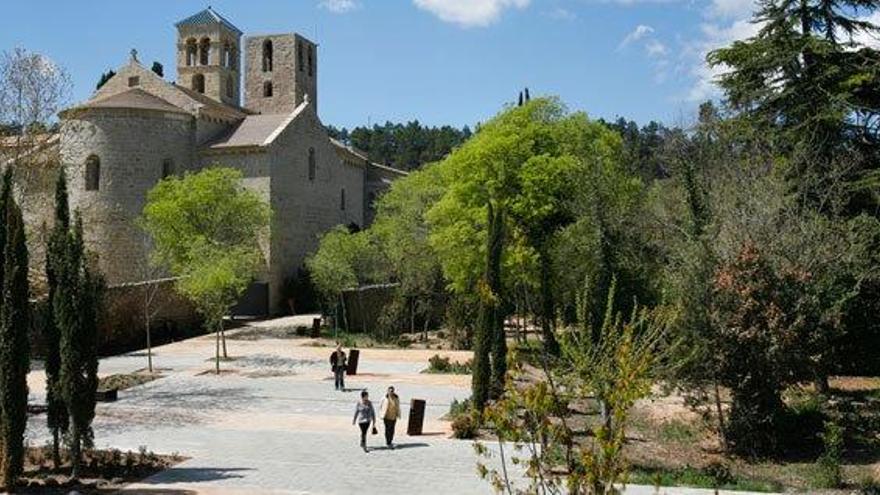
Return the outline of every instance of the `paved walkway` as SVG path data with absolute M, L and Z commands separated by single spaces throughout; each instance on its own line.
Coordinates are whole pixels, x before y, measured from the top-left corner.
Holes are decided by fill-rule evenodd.
M 476 459 L 470 442 L 449 439 L 449 423 L 440 420 L 454 398 L 463 399 L 469 395 L 467 376 L 421 375 L 430 356 L 440 351 L 361 349 L 359 375 L 347 379 L 348 392 L 335 392 L 327 361 L 331 349 L 309 346 L 307 340 L 272 337 L 297 324 L 310 325 L 311 317 L 294 317 L 265 322 L 230 333 L 227 344 L 234 361 L 222 363 L 225 374 L 203 373 L 213 370 L 213 337 L 207 336 L 155 348 L 154 365 L 163 370 L 164 378 L 121 392 L 118 402 L 98 405 L 94 426 L 96 446 L 136 451 L 142 446 L 157 453 L 179 453 L 190 459 L 126 489 L 126 493 L 169 494 L 321 494 L 380 493 L 384 495 L 411 494 L 492 494 L 489 484 L 476 476 Z M 384 450 L 382 434 L 369 438 L 375 449 L 366 455 L 358 446 L 358 430 L 350 424 L 360 388 L 368 388 L 377 407 L 387 385 L 395 385 L 403 401 L 402 422 L 398 425 L 397 450 Z M 145 367 L 146 357 L 140 352 L 101 360 L 100 375 L 131 372 Z M 410 398 L 427 400 L 425 436 L 409 437 L 405 434 Z M 30 420 L 27 439 L 36 446 L 50 440 L 42 415 Z M 44 402 L 44 374 L 38 370 L 29 375 L 33 402 Z M 626 493 L 658 493 L 651 487 L 631 487 Z M 469 353 L 443 353 L 456 360 L 465 361 Z

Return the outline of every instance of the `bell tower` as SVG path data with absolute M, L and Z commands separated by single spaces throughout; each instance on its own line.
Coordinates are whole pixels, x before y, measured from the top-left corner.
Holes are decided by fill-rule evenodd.
M 221 102 L 236 106 L 240 105 L 240 48 L 242 32 L 210 7 L 174 24 L 178 30 L 177 51 L 177 85 L 187 88 Z
M 313 111 L 317 112 L 317 81 L 318 73 L 317 44 L 296 33 L 256 36 L 248 36 L 245 41 L 245 107 L 260 114 L 286 114 L 291 112 L 307 99 Z

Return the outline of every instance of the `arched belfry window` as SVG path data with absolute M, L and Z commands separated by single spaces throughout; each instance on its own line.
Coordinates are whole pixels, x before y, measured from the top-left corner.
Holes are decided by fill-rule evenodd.
M 301 41 L 297 43 L 297 47 L 298 70 L 301 72 L 304 70 L 304 64 L 303 45 Z
M 272 97 L 273 95 L 273 85 L 271 81 L 268 81 L 263 83 L 263 96 L 267 98 Z
M 191 66 L 195 65 L 197 60 L 197 43 L 195 39 L 190 38 L 186 42 L 186 65 Z
M 90 191 L 95 191 L 99 189 L 100 181 L 100 160 L 98 156 L 94 155 L 90 155 L 86 160 L 85 175 L 85 190 Z
M 315 149 L 310 147 L 308 154 L 308 178 L 311 182 L 315 179 L 316 173 L 316 164 Z
M 192 78 L 192 89 L 199 93 L 205 93 L 205 79 L 204 75 L 200 74 L 195 74 Z
M 262 72 L 272 72 L 273 68 L 273 45 L 271 40 L 267 40 L 263 43 L 262 52 Z
M 210 49 L 210 40 L 207 38 L 203 38 L 200 43 L 199 49 L 200 61 L 200 65 L 209 65 L 209 61 L 210 59 L 209 55 Z
M 234 81 L 231 75 L 227 76 L 226 83 L 226 96 L 229 98 L 234 98 Z
M 308 74 L 310 77 L 314 75 L 314 64 L 313 66 L 314 59 L 313 46 L 309 45 L 308 50 Z
M 223 48 L 222 62 L 221 60 L 222 65 L 228 68 L 231 67 L 231 48 L 229 42 L 225 42 Z

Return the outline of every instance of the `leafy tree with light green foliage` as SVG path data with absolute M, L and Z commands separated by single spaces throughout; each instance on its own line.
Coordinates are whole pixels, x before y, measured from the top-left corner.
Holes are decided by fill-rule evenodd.
M 445 187 L 441 180 L 440 167 L 436 165 L 429 165 L 418 171 L 412 172 L 406 177 L 396 180 L 387 192 L 380 197 L 377 204 L 377 215 L 374 223 L 369 230 L 374 236 L 387 260 L 388 278 L 400 282 L 400 294 L 412 300 L 411 332 L 412 321 L 420 314 L 427 329 L 430 307 L 443 287 L 442 271 L 436 254 L 428 241 L 429 230 L 425 214 L 443 194 Z
M 382 272 L 382 256 L 370 233 L 365 231 L 352 233 L 344 226 L 340 225 L 322 234 L 317 251 L 308 257 L 305 263 L 310 272 L 313 284 L 323 296 L 327 305 L 334 306 L 338 303 L 342 306 L 344 320 L 347 328 L 347 316 L 342 295 L 344 290 L 355 287 L 363 283 L 378 281 Z
M 481 275 L 486 254 L 485 237 L 487 232 L 486 209 L 489 204 L 507 218 L 509 237 L 502 254 L 505 277 L 536 278 L 541 294 L 539 312 L 545 349 L 551 356 L 559 353 L 554 332 L 556 313 L 550 250 L 553 236 L 573 221 L 570 200 L 578 185 L 585 186 L 592 170 L 617 169 L 621 142 L 619 137 L 602 124 L 589 121 L 584 113 L 569 113 L 557 99 L 539 97 L 519 107 L 508 109 L 483 125 L 474 136 L 440 163 L 449 190 L 428 213 L 431 244 L 439 255 L 444 273 L 454 292 L 473 292 Z
M 234 169 L 215 166 L 196 173 L 188 173 L 181 177 L 172 176 L 161 181 L 149 193 L 140 223 L 154 241 L 153 260 L 168 268 L 177 279 L 178 290 L 192 301 L 206 320 L 206 325 L 216 332 L 215 370 L 219 373 L 220 356 L 227 357 L 223 318 L 264 265 L 260 241 L 266 238 L 271 214 L 268 204 L 256 193 L 241 185 L 242 173 Z

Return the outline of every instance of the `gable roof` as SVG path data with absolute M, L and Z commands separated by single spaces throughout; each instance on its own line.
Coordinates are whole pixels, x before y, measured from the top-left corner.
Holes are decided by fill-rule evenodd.
M 228 134 L 208 145 L 209 150 L 220 150 L 228 148 L 247 147 L 260 147 L 270 145 L 302 112 L 309 103 L 301 103 L 291 114 L 270 114 L 248 115 Z
M 180 21 L 175 24 L 176 27 L 187 26 L 209 25 L 214 24 L 220 24 L 240 35 L 244 34 L 238 28 L 210 7 L 186 18 Z
M 75 108 L 118 108 L 163 111 L 163 112 L 189 114 L 184 110 L 174 105 L 165 100 L 143 90 L 139 88 L 134 88 L 103 98 L 89 101 L 82 105 Z

